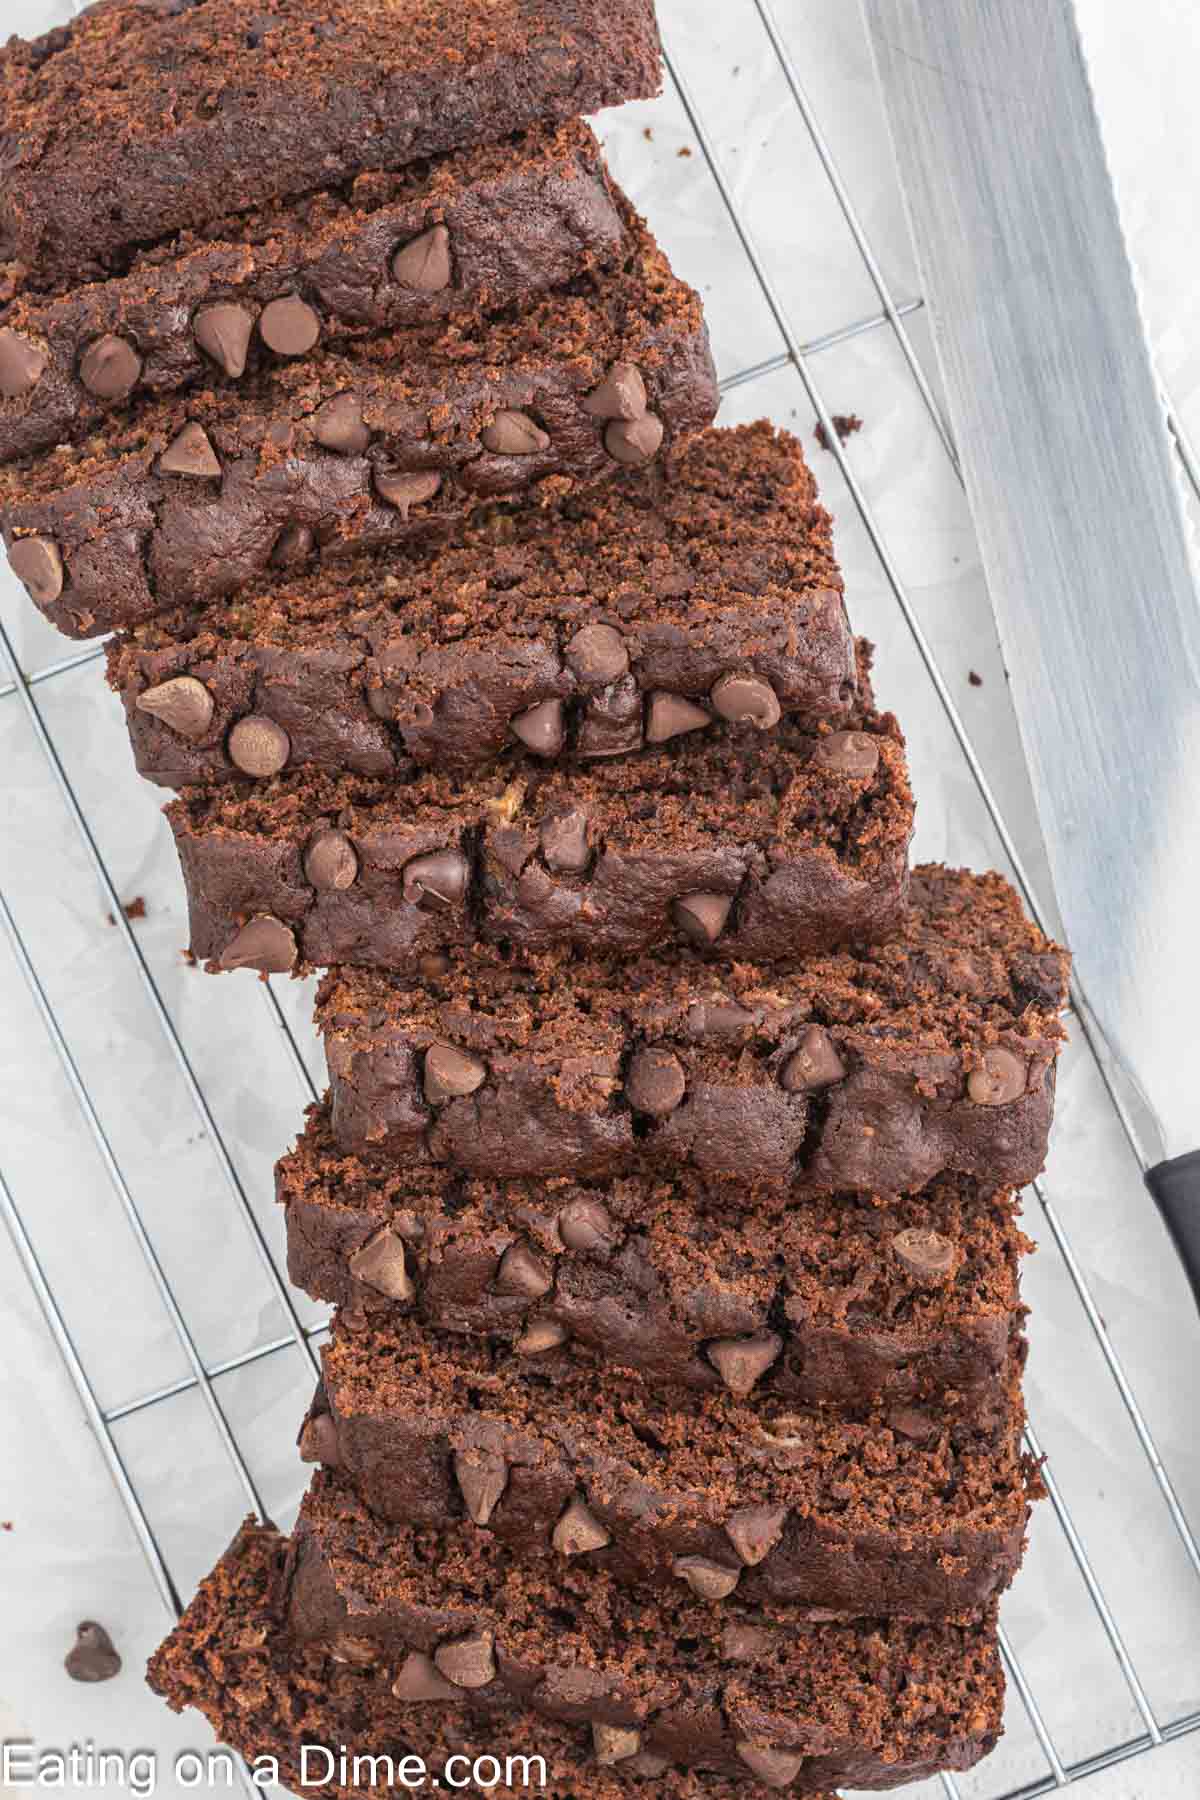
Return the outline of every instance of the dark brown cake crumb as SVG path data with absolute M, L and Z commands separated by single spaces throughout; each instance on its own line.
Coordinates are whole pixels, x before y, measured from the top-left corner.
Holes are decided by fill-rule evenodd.
M 844 442 L 863 428 L 863 420 L 856 414 L 833 414 L 832 421 L 840 441 Z M 827 451 L 831 448 L 823 422 L 818 421 L 815 427 L 814 436 L 820 448 Z
M 983 686 L 983 676 L 973 669 L 968 672 L 968 681 L 971 686 L 978 688 Z

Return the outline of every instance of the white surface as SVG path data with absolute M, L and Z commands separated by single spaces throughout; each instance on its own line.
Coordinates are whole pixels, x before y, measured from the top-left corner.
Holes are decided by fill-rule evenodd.
M 0 881 L 201 1352 L 210 1365 L 286 1335 L 286 1323 L 153 1013 L 16 696 L 0 697 Z M 168 1621 L 23 1275 L 0 1236 L 0 1387 L 8 1453 L 0 1464 L 1 1576 L 0 1735 L 157 1749 L 168 1794 L 172 1751 L 209 1742 L 196 1720 L 176 1721 L 141 1686 L 140 1664 Z M 282 1264 L 269 1167 L 295 1132 L 306 1093 L 259 983 L 244 974 L 213 982 L 183 967 L 184 904 L 158 794 L 134 778 L 117 710 L 94 663 L 34 690 L 122 897 L 145 896 L 150 916 L 134 928 L 254 1210 Z M 1036 1204 L 1026 1223 L 1047 1246 L 1029 1267 L 1031 1413 L 1154 1706 L 1164 1720 L 1200 1706 L 1200 1593 Z M 116 1406 L 186 1377 L 187 1366 L 17 966 L 0 935 L 0 1161 L 105 1406 Z M 965 506 L 893 339 L 877 330 L 813 359 L 829 410 L 859 412 L 867 423 L 848 453 L 1035 880 L 1041 882 L 1037 829 Z M 878 310 L 877 300 L 749 0 L 665 0 L 664 33 L 701 108 L 799 336 L 806 341 Z M 1197 1327 L 1186 1290 L 1147 1204 L 1084 1047 L 1075 1044 L 1062 1072 L 1058 1131 L 1047 1183 L 1192 1518 L 1200 1520 Z M 1155 338 L 1174 403 L 1194 430 L 1200 423 L 1200 326 L 1193 216 L 1200 156 L 1193 96 L 1200 81 L 1200 26 L 1190 7 L 1152 0 L 1132 9 L 1086 0 L 1083 7 Z M 781 342 L 703 164 L 674 96 L 603 120 L 613 162 L 684 273 L 704 289 L 723 375 L 777 354 Z M 835 513 L 854 621 L 879 644 L 878 689 L 906 725 L 920 804 L 918 854 L 985 867 L 1002 863 L 992 830 L 831 457 L 813 452 L 825 499 Z M 1029 1563 L 1005 1606 L 1005 1623 L 1064 1757 L 1085 1756 L 1140 1729 L 1136 1714 L 1050 1507 L 1035 1518 Z M 858 12 L 844 0 L 778 0 L 776 13 L 897 299 L 916 293 L 913 261 Z M 123 1421 L 117 1435 L 180 1591 L 189 1594 L 249 1507 L 196 1393 L 190 1391 Z M 218 1391 L 270 1511 L 287 1523 L 304 1482 L 291 1445 L 311 1379 L 292 1348 L 221 1379 Z M 1158 1800 L 1200 1787 L 1198 1737 L 1079 1786 L 1088 1799 Z M 92 1615 L 108 1624 L 127 1660 L 121 1680 L 93 1690 L 68 1683 L 60 1669 L 76 1618 Z M 797 376 L 787 370 L 732 392 L 726 420 L 769 414 L 811 440 L 812 412 Z M 1045 1763 L 1016 1702 L 1002 1749 L 960 1789 L 978 1800 L 1041 1774 Z M 0 576 L 0 612 L 34 671 L 68 650 Z M 278 995 L 317 1071 L 303 988 L 283 983 Z M 6 0 L 5 24 L 28 31 L 50 14 L 35 0 Z M 924 357 L 929 347 L 920 314 L 909 323 Z

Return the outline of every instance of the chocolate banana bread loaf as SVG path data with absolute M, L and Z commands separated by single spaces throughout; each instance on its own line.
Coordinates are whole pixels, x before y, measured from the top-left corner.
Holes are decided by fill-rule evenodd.
M 533 1368 L 580 1369 L 604 1392 L 613 1365 L 634 1371 L 653 1391 L 717 1391 L 753 1367 L 756 1395 L 789 1406 L 887 1409 L 918 1430 L 925 1409 L 984 1427 L 998 1423 L 1008 1404 L 1007 1371 L 1025 1358 L 1016 1265 L 1028 1243 L 1017 1226 L 1015 1197 L 952 1175 L 891 1203 L 849 1192 L 795 1203 L 777 1188 L 705 1183 L 695 1176 L 631 1176 L 595 1183 L 563 1177 L 505 1183 L 426 1164 L 386 1169 L 337 1152 L 325 1106 L 312 1108 L 301 1141 L 277 1164 L 276 1193 L 286 1215 L 289 1277 L 316 1299 L 337 1303 L 348 1324 L 377 1327 L 411 1316 L 436 1329 L 490 1339 Z
M 845 942 L 870 943 L 893 932 L 904 910 L 913 810 L 902 741 L 894 719 L 859 710 L 849 731 L 813 736 L 785 726 L 769 737 L 734 727 L 634 758 L 567 771 L 528 763 L 518 771 L 457 779 L 419 771 L 406 784 L 307 772 L 245 789 L 190 790 L 168 808 L 188 892 L 192 953 L 214 971 L 244 967 L 273 972 L 336 964 L 370 966 L 417 978 L 439 953 L 488 941 L 525 956 L 567 946 L 587 955 L 629 956 L 686 942 L 700 955 L 787 963 Z M 262 721 L 262 742 L 273 749 L 281 727 Z
M 274 576 L 242 591 L 235 602 L 176 612 L 144 624 L 109 647 L 109 681 L 122 697 L 140 773 L 173 788 L 243 778 L 247 772 L 230 754 L 230 731 L 247 716 L 269 720 L 287 733 L 288 770 L 313 767 L 388 776 L 409 759 L 444 769 L 524 756 L 602 760 L 735 719 L 769 732 L 782 715 L 805 727 L 844 725 L 854 704 L 857 672 L 827 516 L 796 439 L 761 424 L 705 432 L 664 467 L 660 460 L 544 512 L 485 511 L 453 548 L 417 554 L 367 555 Z
M 365 170 L 397 169 L 441 152 L 502 138 L 540 120 L 557 121 L 658 91 L 662 66 L 651 0 L 385 0 L 258 0 L 252 15 L 235 0 L 99 0 L 32 43 L 13 38 L 0 51 L 0 261 L 17 265 L 9 278 L 37 287 L 121 271 L 138 247 L 281 198 L 341 186 Z
M 619 260 L 625 232 L 593 134 L 578 120 L 398 171 L 362 175 L 342 191 L 315 193 L 203 227 L 166 246 L 136 256 L 127 274 L 51 295 L 24 293 L 0 309 L 0 462 L 79 438 L 132 399 L 223 381 L 234 383 L 294 351 L 279 341 L 278 323 L 299 300 L 317 316 L 322 344 L 461 314 L 478 325 L 491 312 Z
M 595 482 L 628 465 L 643 466 L 711 423 L 719 400 L 699 298 L 677 279 L 637 216 L 624 207 L 629 241 L 623 265 L 480 324 L 446 319 L 322 350 L 315 342 L 321 321 L 302 299 L 285 300 L 265 339 L 283 358 L 233 386 L 226 382 L 136 402 L 81 445 L 58 446 L 32 463 L 0 466 L 0 520 L 11 566 L 40 610 L 70 637 L 86 637 L 143 620 L 169 607 L 229 596 L 272 566 L 443 535 L 481 503 L 530 493 L 558 497 L 574 482 Z M 638 370 L 635 394 L 620 375 L 628 365 Z
M 910 1192 L 950 1170 L 996 1186 L 1021 1185 L 1039 1172 L 1045 1157 L 1069 960 L 1023 914 L 1018 898 L 1001 877 L 925 866 L 914 874 L 911 903 L 898 936 L 885 944 L 811 958 L 787 974 L 740 964 L 713 970 L 689 954 L 620 965 L 567 957 L 519 968 L 480 952 L 429 971 L 425 987 L 406 986 L 375 971 L 339 969 L 324 977 L 316 1003 L 331 1074 L 333 1132 L 342 1150 L 439 1163 L 490 1176 L 611 1175 L 635 1168 L 694 1169 L 705 1176 L 783 1184 L 793 1192 Z
M 314 1477 L 294 1534 L 286 1600 L 288 1625 L 296 1637 L 357 1658 L 383 1657 L 403 1692 L 438 1676 L 470 1697 L 497 1688 L 548 1717 L 623 1731 L 625 1747 L 732 1778 L 748 1769 L 770 1785 L 880 1787 L 925 1777 L 939 1769 L 969 1767 L 992 1747 L 1000 1730 L 1003 1684 L 993 1618 L 962 1625 L 875 1619 L 851 1623 L 808 1623 L 789 1604 L 703 1599 L 684 1581 L 676 1591 L 631 1592 L 585 1558 L 523 1563 L 487 1532 L 434 1533 L 379 1525 L 341 1483 L 324 1472 Z
M 1010 1364 L 1006 1410 L 995 1428 L 981 1431 L 962 1419 L 905 1408 L 850 1419 L 789 1409 L 757 1391 L 770 1344 L 718 1344 L 725 1388 L 709 1395 L 665 1394 L 643 1382 L 596 1382 L 593 1369 L 559 1368 L 477 1340 L 437 1333 L 410 1319 L 371 1329 L 337 1325 L 323 1352 L 323 1379 L 299 1439 L 304 1459 L 335 1470 L 378 1519 L 402 1526 L 451 1532 L 467 1520 L 495 1535 L 522 1567 L 572 1559 L 636 1588 L 685 1584 L 703 1599 L 788 1603 L 806 1617 L 964 1618 L 984 1607 L 1010 1582 L 1020 1559 L 1029 1498 L 1019 1442 L 1023 1419 L 1016 1363 Z M 509 1251 L 501 1285 L 544 1289 L 549 1271 L 526 1245 Z
M 289 1542 L 272 1527 L 247 1522 L 149 1664 L 149 1683 L 177 1713 L 194 1706 L 210 1721 L 218 1738 L 267 1773 L 273 1757 L 283 1786 L 327 1800 L 374 1800 L 426 1775 L 453 1792 L 475 1777 L 496 1800 L 528 1800 L 531 1790 L 552 1800 L 627 1800 L 650 1792 L 662 1800 L 739 1800 L 785 1786 L 791 1800 L 833 1800 L 788 1776 L 789 1760 L 761 1752 L 730 1778 L 672 1764 L 669 1757 L 634 1747 L 628 1731 L 582 1720 L 571 1724 L 532 1711 L 503 1691 L 457 1689 L 421 1657 L 407 1659 L 404 1674 L 359 1645 L 330 1654 L 289 1637 L 280 1618 Z M 730 1671 L 755 1640 L 744 1633 L 727 1644 Z

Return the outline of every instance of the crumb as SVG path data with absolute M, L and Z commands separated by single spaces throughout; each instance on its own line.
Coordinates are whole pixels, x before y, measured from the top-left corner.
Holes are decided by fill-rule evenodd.
M 126 918 L 132 921 L 142 919 L 147 916 L 147 906 L 145 900 L 142 896 L 138 896 L 124 904 L 122 909 Z M 115 916 L 110 910 L 106 915 L 106 921 L 109 926 L 115 926 L 116 922 Z
M 693 152 L 690 146 L 684 145 L 679 150 L 677 154 L 679 158 L 692 158 Z
M 653 130 L 651 126 L 646 126 L 643 131 L 643 136 L 647 142 L 653 142 Z
M 193 968 L 197 966 L 197 960 L 193 952 L 190 948 L 186 948 L 181 951 L 181 958 L 186 966 Z
M 972 669 L 968 674 L 968 680 L 971 686 L 978 688 L 983 686 L 983 677 L 976 671 Z
M 856 414 L 833 414 L 832 421 L 840 441 L 844 442 L 863 428 L 863 420 Z M 818 420 L 814 435 L 819 446 L 824 450 L 828 451 L 830 447 L 823 423 Z
M 0 1521 L 0 1530 L 11 1533 L 14 1528 L 13 1521 L 9 1520 Z

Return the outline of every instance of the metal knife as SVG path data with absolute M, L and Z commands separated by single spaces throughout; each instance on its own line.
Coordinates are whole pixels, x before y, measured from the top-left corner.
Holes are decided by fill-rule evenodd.
M 1072 0 L 863 0 L 923 274 L 957 444 L 993 602 L 1084 1014 L 1100 1029 L 1102 1050 L 1142 1099 L 1136 1131 L 1147 1181 L 1200 1298 L 1200 595 L 1167 417 L 1150 355 Z

